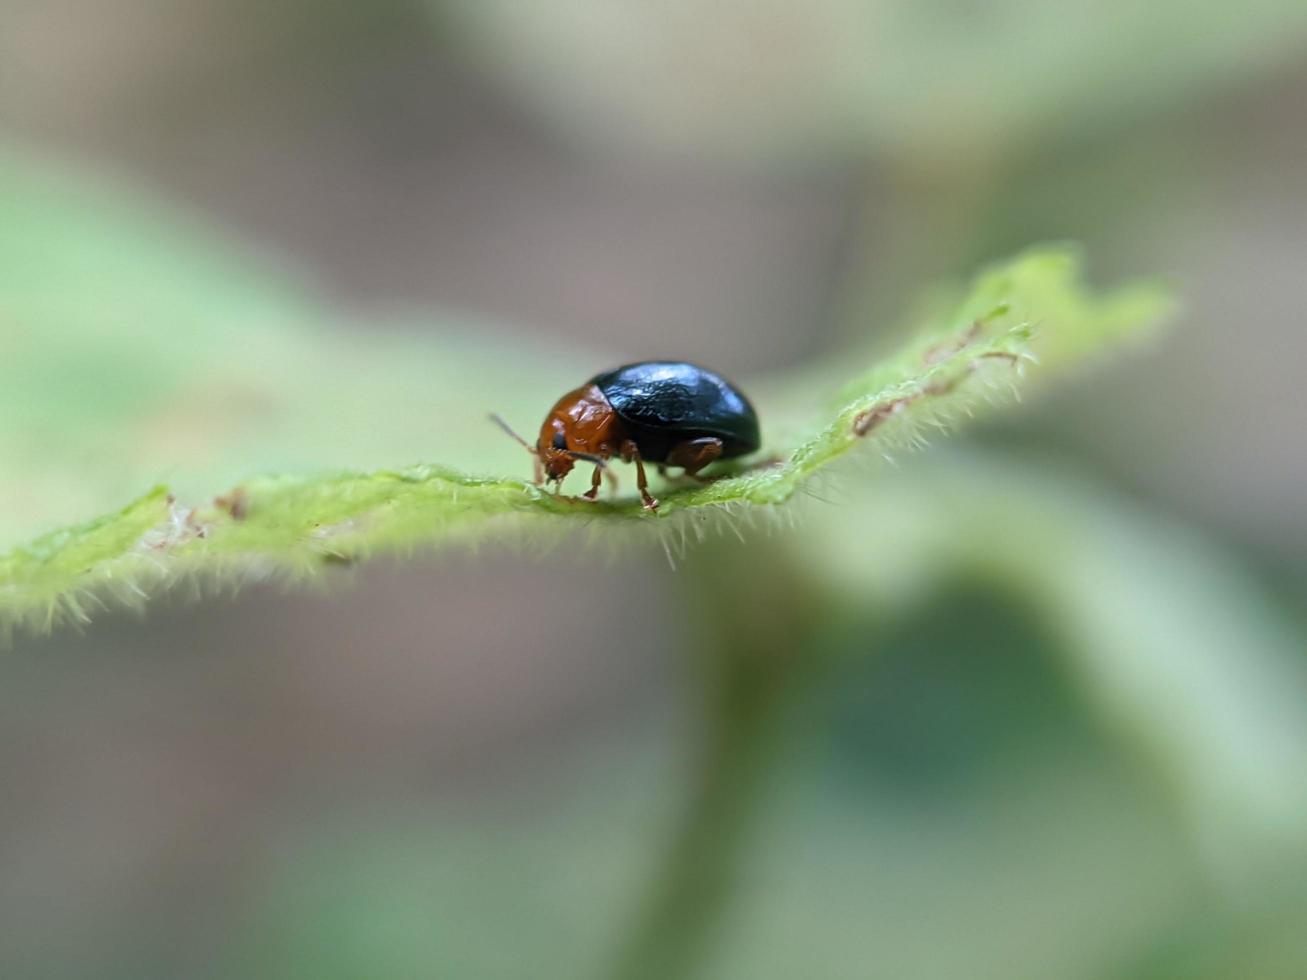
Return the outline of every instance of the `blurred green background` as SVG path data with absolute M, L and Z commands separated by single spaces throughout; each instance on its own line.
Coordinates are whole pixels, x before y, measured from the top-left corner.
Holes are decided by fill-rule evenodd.
M 874 330 L 887 343 L 920 293 L 1038 239 L 1081 241 L 1101 282 L 1147 273 L 1173 283 L 1186 311 L 1168 340 L 947 447 L 833 480 L 790 529 L 699 549 L 673 574 L 655 543 L 508 544 L 344 572 L 325 592 L 170 598 L 141 616 L 107 613 L 84 631 L 21 639 L 0 661 L 0 976 L 19 978 L 959 978 L 1299 978 L 1307 976 L 1307 484 L 1300 287 L 1307 246 L 1307 11 L 1302 3 L 831 0 L 624 4 L 595 0 L 255 4 L 249 0 L 0 0 L 0 548 L 119 505 L 157 480 L 203 495 L 253 473 L 433 463 L 527 474 L 525 457 L 482 421 L 495 408 L 528 430 L 556 395 L 608 364 L 643 357 L 688 357 L 746 381 L 838 355 Z

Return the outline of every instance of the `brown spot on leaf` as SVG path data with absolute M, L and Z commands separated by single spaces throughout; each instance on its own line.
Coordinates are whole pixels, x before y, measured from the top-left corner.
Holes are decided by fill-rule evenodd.
M 859 437 L 864 437 L 893 415 L 901 408 L 913 401 L 916 396 L 905 396 L 876 405 L 857 414 L 853 422 L 853 432 Z
M 227 494 L 217 497 L 214 502 L 215 506 L 224 511 L 234 520 L 241 521 L 248 515 L 249 503 L 249 494 L 243 487 L 238 487 Z
M 956 337 L 933 346 L 927 350 L 923 357 L 924 363 L 928 365 L 937 364 L 962 351 L 972 344 L 980 335 L 982 328 L 981 320 L 975 320 L 963 333 Z

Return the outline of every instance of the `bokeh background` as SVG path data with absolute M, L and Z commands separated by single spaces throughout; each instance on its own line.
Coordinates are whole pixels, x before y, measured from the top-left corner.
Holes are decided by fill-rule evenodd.
M 672 573 L 655 545 L 495 545 L 343 573 L 324 590 L 182 597 L 19 643 L 0 659 L 0 975 L 17 978 L 350 977 L 1289 978 L 1307 976 L 1307 485 L 1301 285 L 1307 246 L 1307 8 L 1300 3 L 829 0 L 623 4 L 602 0 L 380 0 L 371 4 L 197 0 L 2 0 L 0 21 L 0 357 L 9 359 L 0 456 L 4 547 L 119 504 L 159 479 L 209 492 L 252 472 L 431 462 L 527 468 L 481 419 L 499 407 L 530 429 L 532 406 L 613 361 L 684 356 L 743 379 L 784 372 L 896 328 L 921 291 L 1040 239 L 1082 242 L 1101 283 L 1144 273 L 1173 284 L 1185 310 L 1166 341 L 969 435 L 968 443 L 846 478 L 832 503 L 809 503 L 797 528 L 709 549 Z M 280 430 L 267 390 L 324 410 L 315 429 Z M 330 322 L 330 345 L 276 339 L 310 320 Z M 47 341 L 66 370 L 32 374 L 21 359 Z

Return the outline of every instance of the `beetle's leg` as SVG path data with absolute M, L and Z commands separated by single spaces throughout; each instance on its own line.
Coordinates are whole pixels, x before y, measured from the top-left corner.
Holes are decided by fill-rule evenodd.
M 595 466 L 592 476 L 590 489 L 581 495 L 587 499 L 596 500 L 603 476 L 604 469 L 599 466 Z
M 700 482 L 710 482 L 709 478 L 699 477 L 698 472 L 719 458 L 723 451 L 723 441 L 718 437 L 704 437 L 687 441 L 673 447 L 667 458 L 667 465 L 683 467 L 685 475 Z
M 534 465 L 534 483 L 538 486 L 545 484 L 545 473 L 543 463 L 538 455 L 533 455 Z
M 634 441 L 628 439 L 622 444 L 621 451 L 622 459 L 627 462 L 635 461 L 637 471 L 637 484 L 644 507 L 652 511 L 657 509 L 658 501 L 652 497 L 648 490 L 647 479 L 642 460 L 637 446 Z

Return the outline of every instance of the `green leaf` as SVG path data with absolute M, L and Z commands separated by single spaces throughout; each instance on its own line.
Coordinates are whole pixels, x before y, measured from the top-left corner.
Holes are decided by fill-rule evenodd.
M 166 479 L 174 491 L 155 490 L 115 514 L 56 530 L 0 556 L 0 630 L 86 619 L 105 602 L 136 603 L 182 578 L 226 584 L 274 576 L 304 578 L 333 563 L 452 541 L 621 526 L 671 527 L 682 536 L 728 525 L 790 499 L 831 463 L 857 450 L 887 453 L 911 447 L 993 403 L 1007 402 L 1036 375 L 1043 377 L 1148 331 L 1170 308 L 1164 292 L 1138 285 L 1096 297 L 1083 286 L 1077 254 L 1064 246 L 1037 249 L 983 273 L 944 314 L 931 313 L 894 355 L 868 360 L 856 378 L 834 365 L 753 387 L 766 436 L 761 462 L 704 486 L 660 486 L 661 508 L 652 515 L 633 497 L 594 503 L 545 491 L 517 477 L 530 469 L 525 456 L 486 421 L 485 411 L 497 407 L 528 432 L 558 394 L 607 363 L 594 355 L 553 356 L 479 326 L 447 322 L 434 331 L 369 334 L 337 328 L 306 292 L 274 285 L 256 265 L 241 265 L 194 227 L 158 210 L 128 208 L 72 179 L 31 176 L 36 169 L 0 154 L 0 183 L 17 188 L 0 219 L 0 292 L 14 321 L 0 378 L 6 420 L 0 444 L 10 465 L 3 503 L 11 532 L 89 509 L 89 502 Z M 392 467 L 436 450 L 449 465 Z

